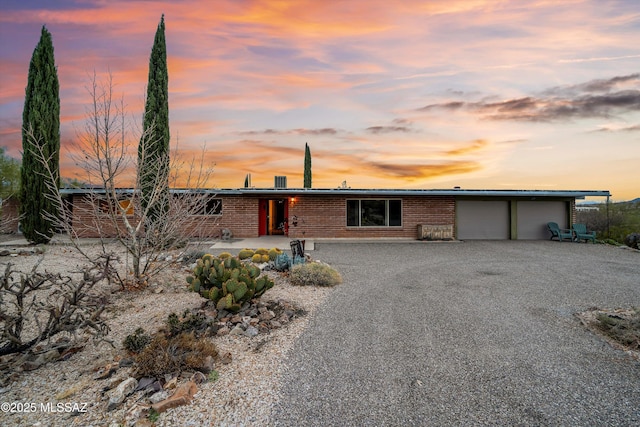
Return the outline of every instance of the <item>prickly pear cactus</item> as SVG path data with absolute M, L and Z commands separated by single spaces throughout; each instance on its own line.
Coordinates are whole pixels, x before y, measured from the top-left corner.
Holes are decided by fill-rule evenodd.
M 208 254 L 197 261 L 192 274 L 186 278 L 191 290 L 199 293 L 204 297 L 209 299 L 215 303 L 217 308 L 233 312 L 239 311 L 243 302 L 262 296 L 266 290 L 270 289 L 275 284 L 266 276 L 260 276 L 261 271 L 257 266 L 250 264 L 245 264 L 237 258 L 233 257 L 217 258 Z

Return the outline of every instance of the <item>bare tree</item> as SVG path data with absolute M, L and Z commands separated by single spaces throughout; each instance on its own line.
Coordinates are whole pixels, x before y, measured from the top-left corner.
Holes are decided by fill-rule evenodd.
M 212 174 L 212 169 L 204 167 L 204 147 L 202 156 L 189 162 L 182 161 L 177 154 L 177 144 L 174 145 L 170 162 L 146 157 L 152 155 L 145 149 L 153 134 L 151 126 L 139 138 L 143 162 L 137 162 L 137 152 L 131 145 L 129 135 L 130 125 L 127 120 L 123 99 L 113 100 L 113 80 L 110 73 L 105 82 L 99 82 L 94 72 L 87 90 L 92 102 L 87 108 L 84 128 L 78 132 L 77 153 L 73 155 L 75 162 L 87 175 L 81 179 L 89 185 L 84 191 L 85 203 L 74 203 L 72 213 L 57 188 L 54 196 L 61 213 L 56 223 L 77 242 L 77 238 L 88 235 L 99 235 L 104 254 L 109 252 L 107 243 L 114 238 L 126 249 L 127 274 L 116 276 L 122 286 L 140 287 L 146 285 L 148 279 L 169 266 L 171 262 L 161 255 L 166 251 L 172 249 L 186 248 L 185 244 L 199 232 L 203 221 L 213 221 L 206 214 L 214 195 L 204 189 Z M 140 189 L 141 177 L 150 172 L 141 169 L 139 165 L 148 162 L 167 166 L 153 169 L 153 185 L 144 208 L 140 202 Z M 159 220 L 147 221 L 154 207 L 168 202 L 169 209 Z M 180 191 L 174 188 L 179 179 L 184 183 L 185 189 Z M 47 161 L 43 154 L 39 152 L 41 162 Z M 57 171 L 47 171 L 53 178 Z

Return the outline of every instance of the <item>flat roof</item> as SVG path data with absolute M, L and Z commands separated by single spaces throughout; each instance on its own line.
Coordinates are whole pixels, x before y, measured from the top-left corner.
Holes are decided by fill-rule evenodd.
M 612 194 L 607 190 L 497 190 L 475 189 L 353 189 L 336 188 L 332 189 L 306 188 L 255 188 L 221 189 L 210 188 L 197 190 L 189 189 L 171 189 L 172 192 L 178 193 L 196 191 L 206 193 L 222 195 L 258 195 L 271 196 L 278 195 L 282 196 L 303 195 L 336 195 L 359 196 L 458 196 L 481 197 L 550 197 L 583 199 L 587 197 L 608 197 Z M 78 188 L 61 189 L 61 194 L 84 194 L 92 191 L 100 193 L 100 189 Z M 117 191 L 128 194 L 134 190 L 122 188 Z

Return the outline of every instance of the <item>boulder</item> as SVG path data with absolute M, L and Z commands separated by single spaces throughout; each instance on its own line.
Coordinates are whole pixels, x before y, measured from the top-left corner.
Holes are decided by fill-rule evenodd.
M 117 388 L 110 393 L 109 398 L 109 402 L 106 410 L 112 410 L 119 406 L 125 399 L 125 398 L 135 390 L 138 384 L 137 379 L 130 377 L 120 383 Z
M 625 245 L 634 249 L 640 249 L 640 233 L 631 233 L 624 238 L 624 243 Z
M 161 413 L 169 409 L 188 404 L 190 403 L 193 397 L 198 390 L 197 385 L 191 381 L 188 382 L 179 386 L 171 397 L 152 405 L 152 407 L 156 412 Z

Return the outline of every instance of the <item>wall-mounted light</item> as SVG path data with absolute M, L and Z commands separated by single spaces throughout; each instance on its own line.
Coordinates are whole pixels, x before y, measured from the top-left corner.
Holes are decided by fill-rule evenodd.
M 292 206 L 296 203 L 296 199 L 295 197 L 291 197 L 290 200 L 290 205 Z

